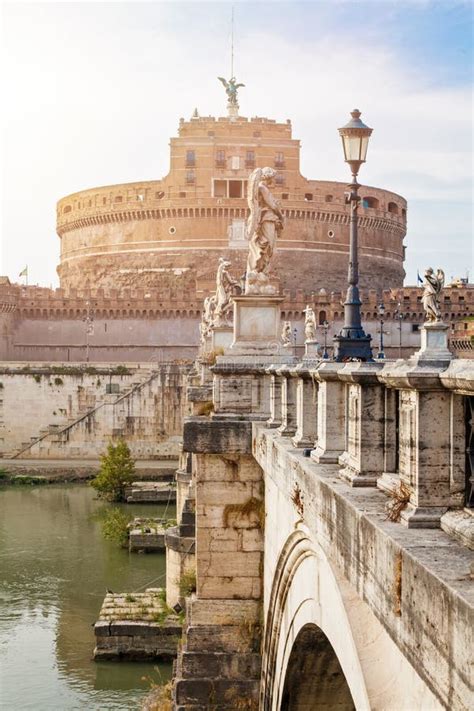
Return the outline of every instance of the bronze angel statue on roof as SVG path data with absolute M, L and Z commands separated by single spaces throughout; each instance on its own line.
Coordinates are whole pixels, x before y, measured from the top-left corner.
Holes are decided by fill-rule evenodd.
M 277 240 L 283 228 L 284 217 L 280 205 L 271 192 L 270 188 L 276 175 L 276 171 L 272 167 L 256 168 L 250 175 L 248 180 L 247 197 L 250 212 L 246 227 L 246 235 L 249 242 L 249 251 L 247 263 L 245 294 L 271 294 L 276 292 L 275 288 L 270 282 L 268 271 L 272 256 L 276 247 Z
M 233 77 L 228 81 L 222 77 L 218 77 L 219 81 L 224 85 L 228 99 L 228 104 L 232 106 L 238 106 L 237 95 L 237 90 L 241 87 L 245 87 L 245 84 L 241 83 L 236 84 L 236 79 L 237 78 Z

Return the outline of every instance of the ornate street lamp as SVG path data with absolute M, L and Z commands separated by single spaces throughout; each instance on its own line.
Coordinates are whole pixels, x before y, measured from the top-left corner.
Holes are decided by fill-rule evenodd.
M 381 302 L 378 307 L 378 311 L 380 318 L 380 340 L 379 351 L 377 357 L 379 359 L 384 359 L 385 357 L 384 351 L 383 336 L 384 316 L 385 308 L 383 302 Z
M 322 358 L 326 360 L 327 359 L 329 359 L 329 357 L 327 349 L 327 337 L 329 328 L 329 324 L 327 320 L 324 320 L 321 326 L 323 330 L 324 338 L 324 348 Z
M 348 186 L 350 191 L 346 196 L 346 202 L 350 204 L 351 209 L 350 222 L 350 246 L 348 276 L 348 287 L 344 309 L 344 324 L 339 334 L 334 338 L 335 346 L 335 361 L 342 361 L 354 359 L 365 361 L 372 361 L 371 336 L 366 334 L 362 328 L 360 309 L 361 304 L 358 286 L 359 279 L 358 270 L 358 206 L 360 199 L 358 193 L 359 185 L 357 181 L 357 177 L 360 167 L 366 160 L 368 141 L 373 129 L 366 126 L 360 119 L 361 113 L 355 109 L 351 113 L 352 120 L 339 130 L 343 145 L 345 160 L 350 165 L 352 176 L 352 181 Z

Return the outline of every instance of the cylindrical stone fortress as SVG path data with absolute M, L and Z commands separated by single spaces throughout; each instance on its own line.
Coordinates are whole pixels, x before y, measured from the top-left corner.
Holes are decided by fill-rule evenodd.
M 274 264 L 284 288 L 341 290 L 346 287 L 349 246 L 349 211 L 345 203 L 346 183 L 306 180 L 300 173 L 300 143 L 292 137 L 290 122 L 280 123 L 262 118 L 224 117 L 194 117 L 189 121 L 180 120 L 179 137 L 171 139 L 170 173 L 161 180 L 115 185 L 84 190 L 61 199 L 57 206 L 57 232 L 61 239 L 61 258 L 58 270 L 62 287 L 136 287 L 147 288 L 172 286 L 191 287 L 204 294 L 213 289 L 218 258 L 225 255 L 233 263 L 236 276 L 244 272 L 247 250 L 244 228 L 248 210 L 245 196 L 247 176 L 256 167 L 273 166 L 278 172 L 276 183 L 272 191 L 281 201 L 286 221 Z M 359 190 L 362 198 L 359 222 L 360 286 L 378 289 L 403 286 L 404 239 L 406 232 L 406 202 L 401 196 L 382 189 L 364 186 Z

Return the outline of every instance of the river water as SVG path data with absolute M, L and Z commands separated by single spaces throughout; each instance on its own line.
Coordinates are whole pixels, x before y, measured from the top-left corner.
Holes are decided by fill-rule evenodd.
M 164 586 L 165 554 L 135 555 L 104 539 L 101 532 L 100 516 L 113 505 L 100 502 L 90 486 L 62 484 L 31 487 L 0 487 L 0 711 L 107 711 L 139 709 L 142 697 L 149 690 L 151 678 L 155 683 L 170 678 L 172 665 L 92 661 L 94 642 L 93 626 L 108 588 L 116 592 L 133 592 L 148 586 Z M 163 507 L 148 505 L 120 505 L 124 510 L 134 515 L 159 516 L 165 512 Z M 175 515 L 174 510 L 167 513 L 170 517 Z

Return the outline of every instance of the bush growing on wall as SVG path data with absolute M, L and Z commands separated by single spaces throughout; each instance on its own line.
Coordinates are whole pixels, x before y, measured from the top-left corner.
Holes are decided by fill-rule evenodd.
M 125 497 L 125 488 L 133 481 L 135 473 L 135 465 L 128 446 L 125 440 L 121 439 L 115 444 L 112 442 L 108 445 L 106 454 L 101 456 L 101 466 L 98 474 L 91 484 L 97 491 L 99 496 L 109 501 L 123 501 Z

